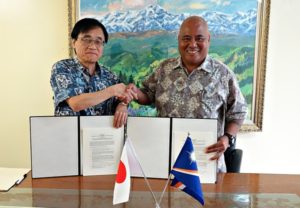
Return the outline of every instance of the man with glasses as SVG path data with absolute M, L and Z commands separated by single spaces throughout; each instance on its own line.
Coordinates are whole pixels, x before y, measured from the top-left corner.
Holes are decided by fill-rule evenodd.
M 206 153 L 216 153 L 211 159 L 214 160 L 219 159 L 218 167 L 221 172 L 225 172 L 226 168 L 223 154 L 237 134 L 246 116 L 247 110 L 247 105 L 242 95 L 237 81 L 232 71 L 225 65 L 209 56 L 208 52 L 210 44 L 210 36 L 207 23 L 203 18 L 196 16 L 192 16 L 184 20 L 180 28 L 178 36 L 178 48 L 180 55 L 178 58 L 172 58 L 164 61 L 148 79 L 143 82 L 143 88 L 139 89 L 133 84 L 128 85 L 128 90 L 127 103 L 133 98 L 137 99 L 138 103 L 146 105 L 154 103 L 160 117 L 207 118 L 218 119 L 218 142 L 206 148 Z M 132 92 L 138 94 L 130 94 Z
M 72 115 L 111 115 L 115 114 L 114 121 L 114 127 L 120 127 L 126 122 L 127 114 L 127 106 L 116 99 L 124 99 L 124 93 L 126 86 L 120 82 L 119 78 L 105 67 L 98 64 L 98 60 L 103 55 L 104 46 L 108 41 L 108 34 L 105 27 L 96 19 L 86 18 L 78 21 L 71 32 L 72 44 L 76 57 L 59 61 L 53 65 L 50 81 L 54 95 L 55 115 L 59 116 Z

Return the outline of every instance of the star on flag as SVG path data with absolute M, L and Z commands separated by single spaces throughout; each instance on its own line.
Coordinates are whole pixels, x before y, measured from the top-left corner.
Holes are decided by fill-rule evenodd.
M 178 188 L 190 195 L 197 200 L 203 205 L 204 205 L 204 199 L 197 166 L 196 159 L 193 146 L 192 141 L 190 137 L 187 137 L 187 138 L 179 154 L 171 171 L 172 172 L 170 173 L 174 175 L 174 179 L 172 181 L 171 186 Z

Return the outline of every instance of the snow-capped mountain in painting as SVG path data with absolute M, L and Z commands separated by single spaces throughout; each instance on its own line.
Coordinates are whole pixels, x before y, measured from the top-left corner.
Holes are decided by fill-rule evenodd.
M 172 14 L 167 11 L 159 5 L 151 5 L 140 11 L 135 11 L 117 12 L 109 13 L 104 16 L 95 17 L 103 23 L 106 27 L 109 33 L 124 32 L 142 32 L 156 30 L 160 30 L 171 31 L 178 30 L 182 21 L 191 14 Z M 212 11 L 206 11 L 202 13 L 196 15 L 202 16 L 208 23 L 210 32 L 214 34 L 231 34 L 254 35 L 256 28 L 256 19 L 257 13 L 255 9 L 252 9 L 244 13 L 239 12 L 232 14 L 228 14 L 220 12 Z

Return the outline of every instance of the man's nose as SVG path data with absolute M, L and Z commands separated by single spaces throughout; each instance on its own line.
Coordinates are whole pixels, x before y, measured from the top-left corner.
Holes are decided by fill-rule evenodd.
M 192 38 L 189 43 L 190 46 L 195 46 L 193 47 L 197 46 L 197 41 L 193 38 Z
M 91 41 L 91 42 L 88 46 L 88 48 L 97 49 L 96 42 L 95 41 Z

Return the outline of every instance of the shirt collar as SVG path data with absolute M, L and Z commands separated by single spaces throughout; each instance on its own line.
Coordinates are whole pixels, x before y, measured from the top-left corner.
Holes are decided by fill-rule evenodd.
M 207 55 L 204 61 L 201 66 L 201 68 L 207 72 L 211 73 L 213 71 L 212 58 L 208 55 Z
M 200 66 L 195 69 L 196 70 L 201 70 L 201 69 L 209 73 L 211 73 L 213 70 L 212 61 L 211 63 L 212 58 L 208 55 L 207 55 L 204 61 Z M 180 56 L 179 56 L 176 61 L 176 64 L 174 65 L 174 69 L 181 68 L 186 70 L 182 63 L 182 60 Z
M 80 70 L 86 74 L 89 75 L 89 73 L 87 69 L 83 66 L 82 65 L 79 61 L 78 57 L 76 57 L 74 59 L 76 64 L 77 64 L 80 66 Z M 101 69 L 99 64 L 98 63 L 97 61 L 96 64 L 95 74 L 97 74 L 101 75 Z

